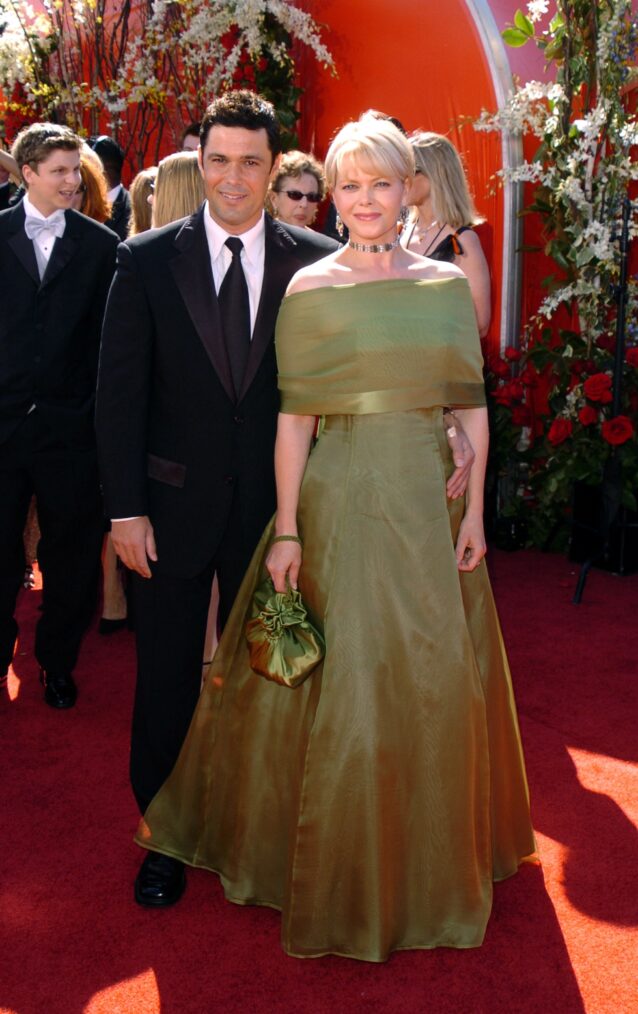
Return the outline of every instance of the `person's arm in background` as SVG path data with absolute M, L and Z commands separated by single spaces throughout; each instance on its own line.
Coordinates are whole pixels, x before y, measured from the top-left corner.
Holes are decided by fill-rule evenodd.
M 489 440 L 487 407 L 455 409 L 454 413 L 460 419 L 475 453 L 475 459 L 468 483 L 466 507 L 456 544 L 456 557 L 460 571 L 472 571 L 477 567 L 486 553 L 486 546 L 483 521 L 484 497 L 484 486 Z

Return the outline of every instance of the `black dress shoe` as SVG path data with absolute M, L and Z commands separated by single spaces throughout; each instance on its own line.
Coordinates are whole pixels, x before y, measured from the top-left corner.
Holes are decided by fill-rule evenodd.
M 159 907 L 168 906 L 178 901 L 184 892 L 186 881 L 185 877 L 184 864 L 178 860 L 159 853 L 149 852 L 142 864 L 139 872 L 135 881 L 135 899 L 138 904 L 150 907 Z
M 109 635 L 127 627 L 127 618 L 117 619 L 109 619 L 102 617 L 99 622 L 98 629 L 99 634 L 104 636 Z
M 67 709 L 73 707 L 77 698 L 77 688 L 71 673 L 56 673 L 40 669 L 40 681 L 45 689 L 44 698 L 46 703 L 57 709 Z

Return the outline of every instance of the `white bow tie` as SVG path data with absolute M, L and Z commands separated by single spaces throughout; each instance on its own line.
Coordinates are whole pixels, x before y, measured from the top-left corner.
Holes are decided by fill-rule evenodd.
M 41 219 L 34 216 L 26 215 L 25 220 L 25 230 L 28 238 L 32 240 L 44 233 L 53 234 L 56 238 L 60 238 L 64 234 L 65 228 L 65 215 L 62 209 L 56 211 L 46 219 Z

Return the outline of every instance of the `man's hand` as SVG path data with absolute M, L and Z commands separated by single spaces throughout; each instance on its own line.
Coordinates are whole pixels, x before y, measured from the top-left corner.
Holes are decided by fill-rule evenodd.
M 133 519 L 112 522 L 111 538 L 116 552 L 126 567 L 146 578 L 151 578 L 151 573 L 148 560 L 157 561 L 157 555 L 153 529 L 148 515 Z
M 473 463 L 475 459 L 475 452 L 461 424 L 455 415 L 446 412 L 443 417 L 447 440 L 452 452 L 453 460 L 456 467 L 446 484 L 446 492 L 449 499 L 457 499 L 465 493 Z

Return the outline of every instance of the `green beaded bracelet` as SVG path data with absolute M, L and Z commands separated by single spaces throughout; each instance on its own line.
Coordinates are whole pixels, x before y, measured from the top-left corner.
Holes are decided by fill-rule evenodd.
M 299 543 L 297 544 L 302 545 L 302 541 L 298 536 L 294 535 L 281 535 L 275 536 L 272 540 L 272 544 L 279 542 L 289 541 Z

